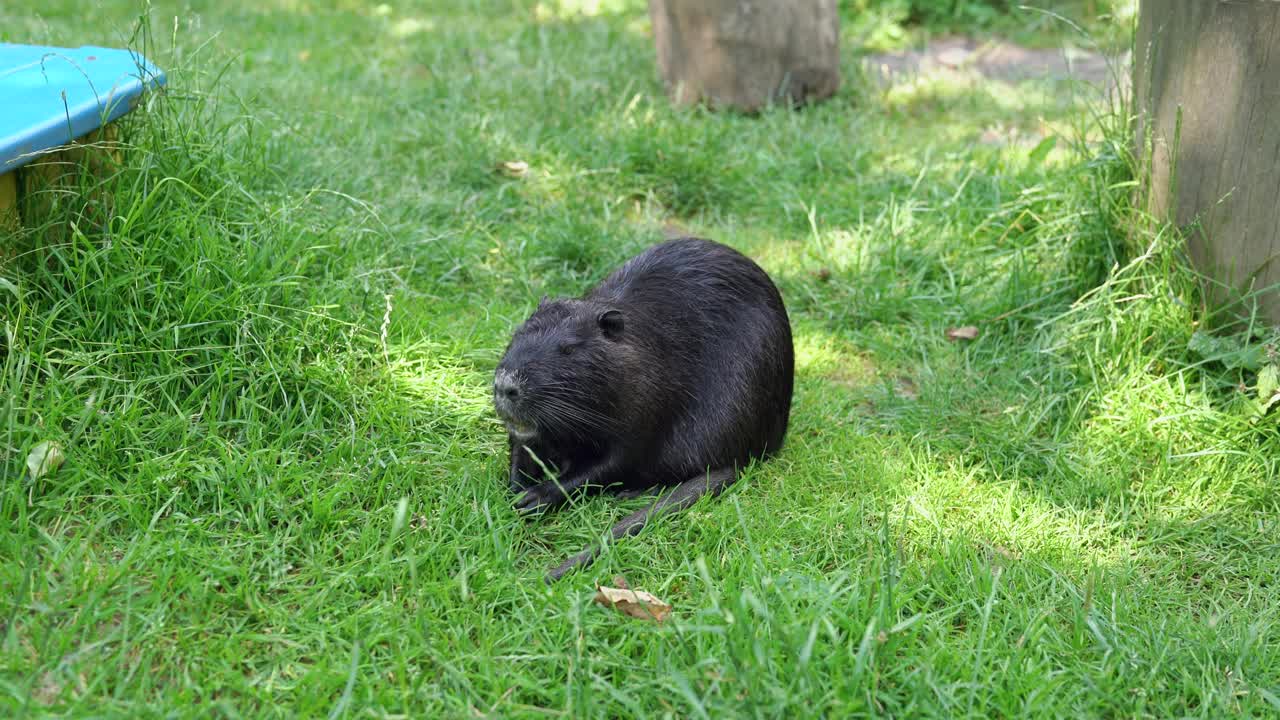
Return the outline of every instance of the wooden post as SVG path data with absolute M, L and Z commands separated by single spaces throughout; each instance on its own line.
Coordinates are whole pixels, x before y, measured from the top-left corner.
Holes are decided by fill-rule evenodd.
M 824 99 L 836 93 L 840 82 L 838 44 L 839 22 L 836 0 L 807 0 L 792 2 L 773 0 L 649 0 L 659 71 L 674 101 L 679 104 L 705 103 L 716 108 L 732 108 L 752 114 L 772 102 L 800 103 Z
M 0 176 L 0 233 L 9 233 L 16 232 L 20 226 L 20 220 L 17 196 L 17 173 L 10 172 Z
M 123 159 L 117 138 L 118 132 L 115 124 L 109 124 L 83 136 L 54 151 L 48 152 L 15 172 L 20 178 L 21 198 L 20 207 L 23 218 L 45 218 L 60 204 L 61 196 L 69 192 L 88 191 L 83 199 L 95 204 L 109 203 L 110 198 L 96 187 L 83 188 L 82 178 L 90 178 L 92 183 L 104 181 L 118 170 Z
M 1245 295 L 1280 283 L 1280 4 L 1272 0 L 1141 0 L 1134 64 L 1134 104 L 1137 111 L 1137 140 L 1141 158 L 1151 154 L 1146 191 L 1150 210 L 1157 218 L 1173 220 L 1188 231 L 1189 255 L 1199 271 L 1215 281 L 1206 298 L 1214 305 L 1233 305 Z M 1272 288 L 1256 295 L 1261 315 L 1271 324 L 1280 324 L 1280 290 Z

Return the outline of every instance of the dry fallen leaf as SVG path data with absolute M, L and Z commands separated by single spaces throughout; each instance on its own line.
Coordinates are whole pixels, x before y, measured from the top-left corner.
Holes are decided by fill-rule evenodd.
M 1008 133 L 1002 133 L 995 128 L 988 128 L 983 131 L 977 142 L 987 145 L 994 145 L 1003 144 L 1008 138 Z
M 46 671 L 41 676 L 37 685 L 34 689 L 33 696 L 36 701 L 42 705 L 47 706 L 55 704 L 61 695 L 63 690 L 63 686 L 52 672 Z
M 1020 553 L 998 544 L 996 544 L 991 546 L 991 551 L 996 555 L 1007 560 L 1020 559 Z
M 56 471 L 61 465 L 65 459 L 59 444 L 51 441 L 45 441 L 36 445 L 29 453 L 27 459 L 27 465 L 32 481 L 37 480 Z
M 662 227 L 662 232 L 665 240 L 673 240 L 690 236 L 691 234 L 689 230 L 680 224 L 672 221 L 666 221 Z
M 610 607 L 630 616 L 640 619 L 652 620 L 659 623 L 663 622 L 671 613 L 671 606 L 645 591 L 599 586 L 594 601 L 609 608 Z
M 527 163 L 523 161 L 505 161 L 499 164 L 498 168 L 502 173 L 511 177 L 521 177 L 528 173 L 529 167 Z
M 910 377 L 904 376 L 899 376 L 894 379 L 894 391 L 897 396 L 907 400 L 916 400 L 919 396 L 918 388 L 916 384 Z
M 971 325 L 955 328 L 951 328 L 947 329 L 945 334 L 948 340 L 973 340 L 977 338 L 979 334 L 979 330 L 976 326 Z

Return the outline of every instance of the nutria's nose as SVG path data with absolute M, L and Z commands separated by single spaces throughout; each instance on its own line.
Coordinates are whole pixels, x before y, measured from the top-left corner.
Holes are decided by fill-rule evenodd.
M 504 373 L 498 376 L 495 381 L 495 394 L 498 398 L 503 399 L 509 402 L 513 402 L 517 400 L 520 394 L 518 385 L 512 376 Z

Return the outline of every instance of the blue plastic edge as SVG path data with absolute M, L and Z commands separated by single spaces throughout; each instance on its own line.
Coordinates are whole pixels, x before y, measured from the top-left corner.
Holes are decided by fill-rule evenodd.
M 148 76 L 145 83 L 138 75 L 129 76 L 128 81 L 118 85 L 102 100 L 90 99 L 66 109 L 66 113 L 53 118 L 24 133 L 19 142 L 10 142 L 10 138 L 0 138 L 0 174 L 8 173 L 35 160 L 45 151 L 63 146 L 125 115 L 135 108 L 145 88 L 166 85 L 165 73 L 140 54 L 129 51 L 140 71 Z

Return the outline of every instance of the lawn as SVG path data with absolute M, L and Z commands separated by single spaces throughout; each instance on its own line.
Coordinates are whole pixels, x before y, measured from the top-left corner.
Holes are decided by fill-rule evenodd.
M 411 2 L 53 0 L 0 6 L 0 41 L 136 46 L 169 72 L 169 88 L 123 123 L 124 167 L 53 199 L 44 219 L 0 243 L 0 715 L 4 717 L 1262 717 L 1280 714 L 1280 424 L 1255 401 L 1276 356 L 1274 328 L 1213 335 L 1177 235 L 1128 209 L 1134 186 L 1123 114 L 1080 87 L 921 78 L 883 91 L 857 75 L 858 44 L 843 44 L 845 82 L 836 98 L 812 108 L 747 117 L 670 108 L 657 81 L 643 1 L 426 0 Z M 731 244 L 756 258 L 781 286 L 795 330 L 798 384 L 784 453 L 750 469 L 726 493 L 609 548 L 596 564 L 548 588 L 541 575 L 646 501 L 594 498 L 540 521 L 518 518 L 505 482 L 506 439 L 489 403 L 492 372 L 512 330 L 544 294 L 576 294 L 674 227 Z M 618 575 L 674 605 L 663 625 L 631 619 L 592 603 L 595 586 Z M 851 2 L 844 7 L 848 35 L 904 44 L 925 31 L 876 26 Z M 1041 17 L 958 28 L 1084 40 Z M 43 440 L 60 443 L 66 463 L 37 478 L 27 471 L 27 453 Z M 971 325 L 977 339 L 948 340 L 947 329 Z

